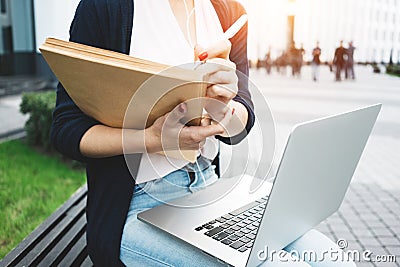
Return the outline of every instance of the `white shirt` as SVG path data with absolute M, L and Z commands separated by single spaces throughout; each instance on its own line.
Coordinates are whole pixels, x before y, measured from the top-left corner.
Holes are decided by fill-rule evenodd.
M 135 0 L 132 35 L 130 53 L 131 56 L 175 66 L 193 62 L 194 58 L 194 48 L 185 37 L 181 29 L 171 8 L 168 0 Z M 210 0 L 194 0 L 194 4 L 195 8 L 194 12 L 196 27 L 197 44 L 206 47 L 223 36 L 223 31 L 216 12 Z M 141 160 L 136 180 L 136 184 L 160 178 L 172 172 L 185 166 L 189 161 L 175 159 L 158 154 L 150 154 L 144 153 Z M 218 153 L 218 141 L 213 137 L 207 138 L 206 143 L 200 152 L 204 156 L 212 160 Z

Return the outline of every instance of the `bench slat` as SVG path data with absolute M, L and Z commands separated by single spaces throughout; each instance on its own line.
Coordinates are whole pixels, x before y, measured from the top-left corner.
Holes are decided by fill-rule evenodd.
M 86 232 L 84 232 L 82 236 L 80 238 L 71 249 L 62 259 L 59 263 L 58 266 L 93 266 L 92 262 L 88 258 L 89 264 L 90 265 L 83 265 L 84 260 L 85 261 L 86 257 L 88 257 L 86 247 Z
M 42 267 L 57 266 L 57 264 L 63 257 L 79 239 L 85 231 L 86 221 L 85 213 L 81 214 L 79 219 L 73 226 L 58 242 L 46 255 L 40 262 L 37 266 Z M 78 252 L 75 256 L 79 256 Z M 85 246 L 82 248 L 80 249 L 85 249 Z
M 36 266 L 47 253 L 68 230 L 70 228 L 71 228 L 78 219 L 77 215 L 85 212 L 86 201 L 80 201 L 77 205 L 68 210 L 68 212 L 60 223 L 54 226 L 47 235 L 42 238 L 36 246 L 32 248 L 26 256 L 21 260 L 21 264 L 27 266 L 32 265 Z
M 88 255 L 85 260 L 82 262 L 81 267 L 92 267 L 93 265 L 92 261 L 90 259 Z

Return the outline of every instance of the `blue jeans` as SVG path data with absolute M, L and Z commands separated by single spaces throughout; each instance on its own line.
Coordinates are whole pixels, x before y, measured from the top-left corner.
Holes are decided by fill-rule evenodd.
M 218 179 L 214 171 L 214 166 L 211 166 L 202 171 L 195 169 L 195 178 L 192 182 L 186 170 L 178 170 L 171 173 L 160 179 L 151 181 L 141 184 L 135 186 L 134 193 L 124 228 L 121 244 L 120 258 L 126 266 L 226 266 L 228 265 L 204 253 L 200 250 L 169 234 L 138 220 L 136 215 L 140 212 L 154 207 L 164 203 L 161 201 L 168 201 L 188 195 L 201 188 L 214 182 Z M 287 246 L 284 250 L 291 251 L 316 250 L 316 252 L 333 248 L 340 250 L 334 243 L 321 233 L 315 230 L 311 230 L 301 237 Z M 272 259 L 272 262 L 268 260 L 262 265 L 273 266 L 322 266 L 326 267 L 331 266 L 356 266 L 351 262 L 333 262 L 325 260 L 324 262 L 310 263 L 292 260 L 286 252 L 289 262 L 284 262 Z

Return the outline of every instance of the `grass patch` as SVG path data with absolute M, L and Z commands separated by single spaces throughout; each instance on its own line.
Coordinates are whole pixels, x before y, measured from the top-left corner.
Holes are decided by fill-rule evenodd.
M 396 77 L 399 77 L 400 79 L 400 74 L 388 73 L 388 75 Z
M 0 234 L 0 258 L 2 258 L 19 243 L 52 213 L 74 193 L 85 181 L 85 173 L 83 169 L 74 169 L 66 164 L 59 158 L 46 155 L 36 150 L 25 144 L 23 140 L 14 140 L 0 144 L 0 217 L 1 221 Z
M 386 66 L 386 73 L 390 75 L 400 77 L 400 65 L 398 64 L 396 65 L 390 65 Z

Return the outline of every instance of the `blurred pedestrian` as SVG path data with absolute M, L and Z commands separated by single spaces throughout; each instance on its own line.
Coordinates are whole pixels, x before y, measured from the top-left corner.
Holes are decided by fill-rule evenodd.
M 312 75 L 313 81 L 317 81 L 319 77 L 319 70 L 320 60 L 321 50 L 319 46 L 319 42 L 317 40 L 316 47 L 313 49 L 312 54 L 313 57 L 311 62 L 312 70 Z
M 273 61 L 272 63 L 271 52 L 271 47 L 269 47 L 268 51 L 265 56 L 264 61 L 265 66 L 268 76 L 271 72 L 272 65 Z
M 336 73 L 335 80 L 337 81 L 341 81 L 341 72 L 344 71 L 345 71 L 347 58 L 347 52 L 345 48 L 343 46 L 343 42 L 341 39 L 340 44 L 340 45 L 335 51 L 333 63 L 335 65 L 336 69 Z
M 284 51 L 282 51 L 282 54 L 277 58 L 276 59 L 274 64 L 276 67 L 277 72 L 283 75 L 286 75 L 286 71 L 287 65 L 291 64 L 290 61 L 288 53 Z
M 305 51 L 303 43 L 301 43 L 301 45 L 297 52 L 297 58 L 298 70 L 298 74 L 300 78 L 301 75 L 301 71 L 304 59 Z
M 290 47 L 288 52 L 290 64 L 292 68 L 292 75 L 293 77 L 297 76 L 300 77 L 301 75 L 301 69 L 303 61 L 303 56 L 305 52 L 304 48 L 302 47 L 299 49 L 296 48 L 295 42 L 292 42 L 291 47 Z
M 353 45 L 353 41 L 351 41 L 349 42 L 349 46 L 347 49 L 347 54 L 346 73 L 346 79 L 355 79 L 354 64 L 354 52 L 356 48 Z

